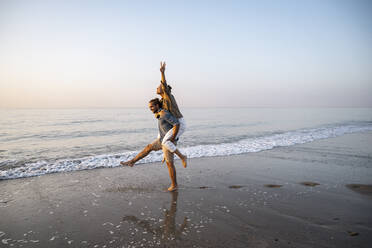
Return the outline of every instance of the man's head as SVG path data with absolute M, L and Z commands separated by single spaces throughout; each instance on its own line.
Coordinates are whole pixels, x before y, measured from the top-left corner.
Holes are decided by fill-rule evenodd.
M 161 103 L 159 99 L 157 98 L 155 98 L 149 101 L 149 108 L 153 113 L 157 113 L 161 107 Z

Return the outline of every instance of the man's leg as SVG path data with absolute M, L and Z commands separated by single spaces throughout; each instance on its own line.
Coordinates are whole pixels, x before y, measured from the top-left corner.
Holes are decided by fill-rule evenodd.
M 165 159 L 166 159 L 166 163 L 168 168 L 169 174 L 171 181 L 171 185 L 168 189 L 168 191 L 173 191 L 177 190 L 177 185 L 176 170 L 174 166 L 174 154 L 170 152 L 167 148 L 163 146 L 163 148 L 162 148 Z
M 139 160 L 145 157 L 152 151 L 156 151 L 161 149 L 161 145 L 159 140 L 158 139 L 153 142 L 154 143 L 149 144 L 138 154 L 132 159 L 126 162 L 120 162 L 120 164 L 124 166 L 128 166 L 133 167 L 134 164 Z
M 176 176 L 176 170 L 174 166 L 174 163 L 166 162 L 167 164 L 168 169 L 171 180 L 171 185 L 168 189 L 168 191 L 173 191 L 177 190 L 177 185 L 178 187 Z

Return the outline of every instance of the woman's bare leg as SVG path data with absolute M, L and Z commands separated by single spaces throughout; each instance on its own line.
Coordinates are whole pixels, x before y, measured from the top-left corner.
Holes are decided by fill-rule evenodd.
M 184 168 L 188 167 L 187 166 L 187 156 L 183 154 L 182 154 L 177 148 L 175 152 L 174 152 L 181 160 Z

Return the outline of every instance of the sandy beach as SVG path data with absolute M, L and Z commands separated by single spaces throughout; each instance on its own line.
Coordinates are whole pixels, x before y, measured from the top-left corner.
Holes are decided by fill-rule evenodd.
M 189 159 L 189 168 L 183 169 L 180 160 L 176 161 L 179 190 L 175 194 L 164 191 L 170 183 L 166 166 L 159 163 L 141 164 L 132 168 L 126 167 L 88 170 L 69 173 L 59 173 L 30 178 L 0 181 L 0 247 L 279 247 L 372 247 L 372 196 L 371 192 L 372 178 L 372 132 L 351 134 L 301 145 L 277 148 L 262 152 L 224 157 Z

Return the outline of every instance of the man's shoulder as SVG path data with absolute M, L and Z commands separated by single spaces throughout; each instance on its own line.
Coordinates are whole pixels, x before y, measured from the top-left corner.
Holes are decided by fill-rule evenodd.
M 168 111 L 166 110 L 161 110 L 159 113 L 159 117 L 162 119 L 169 121 L 168 122 L 177 124 L 178 123 L 178 119 Z

